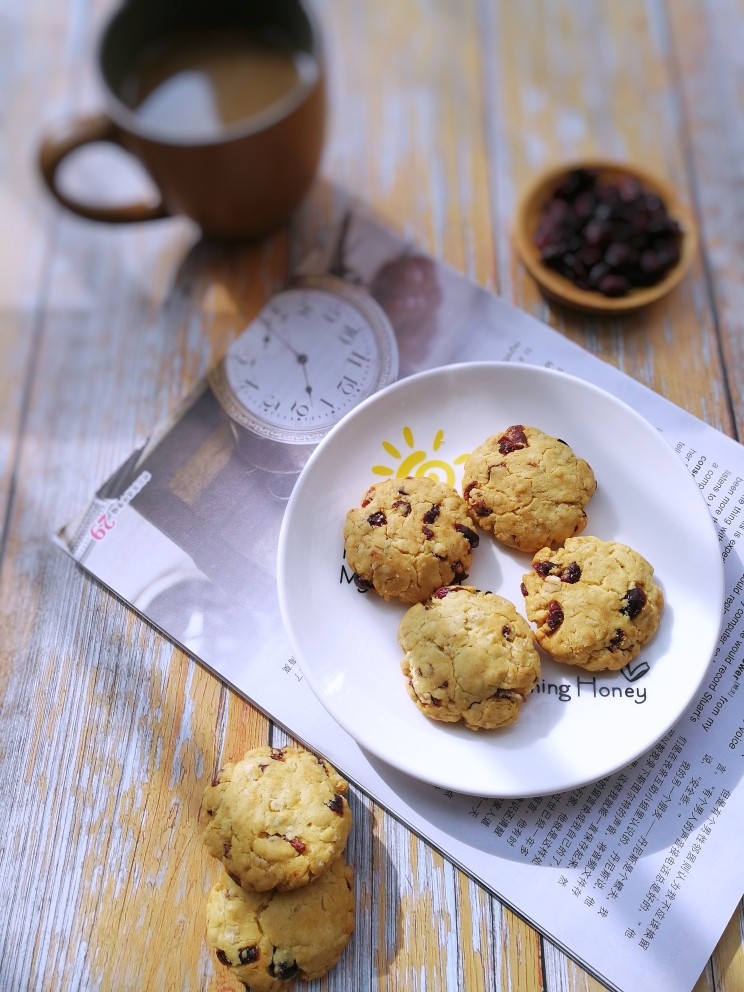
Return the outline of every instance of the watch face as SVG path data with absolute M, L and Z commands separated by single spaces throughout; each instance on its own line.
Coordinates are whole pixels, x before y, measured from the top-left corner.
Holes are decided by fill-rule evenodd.
M 322 277 L 308 277 L 272 298 L 258 316 L 232 344 L 220 366 L 210 378 L 211 385 L 228 414 L 239 423 L 261 436 L 290 443 L 305 444 L 318 441 L 340 418 L 362 400 L 396 378 L 398 369 L 395 335 L 381 308 L 366 293 L 339 280 Z

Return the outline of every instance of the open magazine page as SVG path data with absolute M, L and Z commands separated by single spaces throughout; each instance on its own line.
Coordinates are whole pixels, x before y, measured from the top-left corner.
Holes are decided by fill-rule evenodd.
M 682 718 L 650 751 L 619 772 L 569 793 L 514 800 L 467 796 L 426 785 L 393 770 L 365 752 L 334 722 L 309 688 L 282 629 L 276 590 L 276 547 L 286 500 L 313 446 L 266 441 L 235 425 L 206 381 L 170 421 L 101 488 L 82 515 L 62 530 L 57 540 L 81 565 L 243 696 L 342 770 L 351 780 L 532 923 L 610 987 L 627 992 L 682 992 L 693 987 L 744 891 L 744 870 L 734 854 L 744 810 L 744 694 L 738 695 L 744 671 L 744 567 L 741 554 L 744 512 L 744 448 L 531 318 L 423 254 L 363 214 L 352 213 L 303 264 L 302 273 L 331 273 L 363 288 L 383 307 L 397 338 L 399 377 L 440 365 L 481 360 L 512 361 L 558 368 L 587 380 L 630 404 L 659 430 L 695 478 L 715 523 L 727 578 L 721 639 L 700 692 Z M 626 705 L 642 705 L 643 686 L 639 681 Z

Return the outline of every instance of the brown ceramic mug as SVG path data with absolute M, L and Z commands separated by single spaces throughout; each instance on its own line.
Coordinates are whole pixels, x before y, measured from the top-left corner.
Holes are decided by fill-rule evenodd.
M 266 235 L 286 221 L 305 195 L 316 173 L 322 149 L 326 117 L 325 70 L 320 32 L 311 10 L 299 0 L 130 0 L 109 21 L 99 43 L 97 65 L 105 100 L 105 111 L 92 117 L 74 119 L 49 132 L 43 140 L 38 157 L 42 175 L 51 192 L 65 207 L 89 219 L 115 223 L 147 220 L 180 214 L 193 218 L 206 236 L 223 239 L 254 239 Z M 108 207 L 85 202 L 61 189 L 59 168 L 66 156 L 83 145 L 102 141 L 117 144 L 140 160 L 158 188 L 161 201 Z

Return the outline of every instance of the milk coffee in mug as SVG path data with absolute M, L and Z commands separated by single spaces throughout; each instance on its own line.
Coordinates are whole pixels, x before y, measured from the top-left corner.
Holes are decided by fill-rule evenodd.
M 224 0 L 149 3 L 131 0 L 110 20 L 99 45 L 98 63 L 106 104 L 105 113 L 69 122 L 45 137 L 40 150 L 41 171 L 51 191 L 66 207 L 88 218 L 111 222 L 136 221 L 182 213 L 196 221 L 207 236 L 222 238 L 259 238 L 281 225 L 299 204 L 317 172 L 325 130 L 325 72 L 319 28 L 310 11 L 300 0 L 245 0 L 241 3 Z M 136 203 L 120 207 L 104 207 L 72 197 L 60 187 L 58 168 L 70 152 L 93 141 L 111 141 L 139 158 L 161 192 L 159 204 Z

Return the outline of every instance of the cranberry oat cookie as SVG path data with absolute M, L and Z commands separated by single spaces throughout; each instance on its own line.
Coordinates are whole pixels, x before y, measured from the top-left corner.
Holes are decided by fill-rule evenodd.
M 471 565 L 473 551 L 479 540 L 469 508 L 458 492 L 443 483 L 428 477 L 400 479 L 391 478 L 369 487 L 359 507 L 348 510 L 344 530 L 345 557 L 355 574 L 357 584 L 374 590 L 386 600 L 397 599 L 409 603 L 422 602 L 441 586 L 464 580 Z
M 464 721 L 471 730 L 502 728 L 518 720 L 525 698 L 537 683 L 540 673 L 540 660 L 529 625 L 509 601 L 498 595 L 480 591 L 470 586 L 450 586 L 439 589 L 428 602 L 411 606 L 400 622 L 398 640 L 405 653 L 401 664 L 411 698 L 426 716 L 444 722 Z
M 287 980 L 295 977 L 310 980 L 321 977 L 337 963 L 354 930 L 354 899 L 352 870 L 341 855 L 319 878 L 302 888 L 284 892 L 258 892 L 241 889 L 224 872 L 209 894 L 206 913 L 208 942 L 216 952 L 218 960 L 229 968 L 233 976 L 254 992 L 278 992 L 287 987 Z
M 493 532 L 495 538 L 506 545 L 523 551 L 534 552 L 547 545 L 559 544 L 586 529 L 587 518 L 584 508 L 596 490 L 596 480 L 589 464 L 575 454 L 567 443 L 531 426 L 512 425 L 503 432 L 489 437 L 471 453 L 464 465 L 463 493 L 480 527 Z
M 593 671 L 618 670 L 637 657 L 641 649 L 654 635 L 659 625 L 664 603 L 663 592 L 654 582 L 652 565 L 636 551 L 624 544 L 586 536 L 568 539 L 561 549 L 542 548 L 534 557 L 531 571 L 523 576 L 522 588 L 528 619 L 536 624 L 535 636 L 541 648 L 556 661 Z
M 244 888 L 264 891 L 275 888 L 281 891 L 301 887 L 321 875 L 343 850 L 351 828 L 352 816 L 346 797 L 348 784 L 326 761 L 299 747 L 259 747 L 250 751 L 238 762 L 226 765 L 219 773 L 214 784 L 206 789 L 202 806 L 207 821 L 204 838 L 209 853 L 222 861 L 229 874 Z

